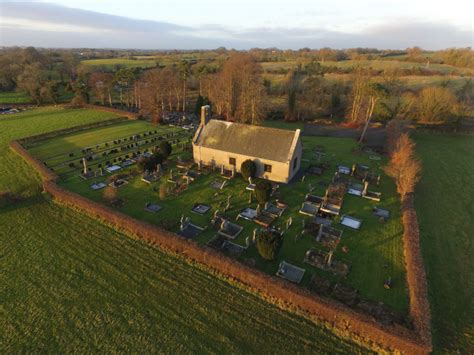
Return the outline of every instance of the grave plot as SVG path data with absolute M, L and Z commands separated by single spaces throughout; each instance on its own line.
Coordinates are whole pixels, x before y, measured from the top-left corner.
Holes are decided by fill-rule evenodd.
M 305 273 L 305 269 L 296 266 L 289 263 L 285 261 L 282 261 L 279 265 L 276 275 L 289 281 L 296 283 L 300 283 Z
M 232 256 L 235 257 L 242 255 L 245 250 L 244 247 L 229 240 L 224 235 L 217 234 L 211 239 L 207 243 L 207 245 L 217 250 Z
M 237 224 L 221 218 L 221 222 L 219 226 L 218 233 L 220 235 L 229 239 L 234 239 L 243 231 L 243 227 Z
M 99 190 L 104 188 L 108 185 L 106 183 L 102 182 L 97 182 L 95 183 L 94 183 L 89 187 L 93 190 Z
M 124 186 L 128 184 L 128 181 L 124 179 L 118 178 L 120 179 L 115 179 L 108 185 L 114 188 L 119 188 Z
M 269 228 L 274 221 L 275 221 L 277 217 L 274 216 L 263 211 L 259 213 L 258 213 L 256 217 L 252 220 L 256 223 L 266 228 Z
M 178 234 L 188 239 L 194 239 L 198 237 L 205 229 L 205 227 L 201 227 L 197 225 L 192 223 L 190 218 L 188 217 L 184 218 L 184 216 L 182 216 L 180 224 L 180 228 Z
M 323 224 L 317 224 L 316 221 L 312 221 L 306 225 L 304 231 L 308 234 L 314 237 L 317 242 L 323 245 L 332 250 L 335 250 L 340 241 L 343 232 L 342 231 Z
M 373 210 L 373 215 L 382 219 L 385 221 L 389 219 L 390 215 L 390 211 L 378 207 L 374 207 Z
M 192 209 L 192 212 L 203 215 L 204 214 L 208 212 L 211 208 L 211 206 L 198 203 L 200 204 L 195 204 Z
M 303 203 L 299 211 L 299 213 L 304 215 L 311 216 L 316 216 L 320 209 L 321 205 L 323 201 L 323 198 L 315 195 L 309 194 L 307 194 Z
M 264 212 L 276 218 L 281 216 L 286 209 L 287 208 L 279 207 L 278 206 L 267 202 L 264 207 L 263 212 Z
M 161 211 L 162 207 L 159 205 L 155 203 L 146 203 L 144 210 L 151 213 L 156 213 L 160 211 Z
M 344 215 L 341 220 L 341 224 L 347 227 L 351 228 L 355 230 L 359 230 L 362 224 L 362 220 L 350 216 Z
M 305 255 L 304 262 L 310 265 L 320 269 L 326 271 L 332 272 L 333 274 L 345 277 L 349 272 L 350 267 L 347 263 L 337 260 L 333 260 L 333 251 L 330 251 L 327 253 L 314 249 L 309 249 Z
M 105 170 L 110 173 L 114 173 L 122 169 L 123 168 L 119 165 L 113 165 L 106 167 L 106 169 Z
M 320 210 L 326 213 L 337 216 L 339 214 L 342 207 L 344 195 L 346 191 L 346 186 L 342 183 L 333 183 L 327 188 L 326 193 L 321 204 Z
M 250 221 L 251 221 L 257 216 L 257 212 L 256 209 L 253 209 L 248 207 L 246 208 L 245 208 L 239 212 L 237 220 L 238 218 L 242 218 L 247 220 Z

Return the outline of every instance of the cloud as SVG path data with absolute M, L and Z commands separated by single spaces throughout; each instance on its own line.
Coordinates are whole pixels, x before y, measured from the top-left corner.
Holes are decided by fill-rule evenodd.
M 274 47 L 295 49 L 304 47 L 317 48 L 323 47 L 344 48 L 356 47 L 401 48 L 416 46 L 428 49 L 437 49 L 456 46 L 460 47 L 471 46 L 473 41 L 472 31 L 461 29 L 449 24 L 434 22 L 426 22 L 410 19 L 402 19 L 368 27 L 356 32 L 332 30 L 320 27 L 262 27 L 246 29 L 236 29 L 217 24 L 204 24 L 200 26 L 183 26 L 165 22 L 142 20 L 65 7 L 48 3 L 36 2 L 8 2 L 1 4 L 0 45 L 7 46 L 23 46 L 30 45 L 44 47 L 90 47 L 101 48 L 178 49 L 215 48 L 221 46 L 242 49 L 257 47 Z

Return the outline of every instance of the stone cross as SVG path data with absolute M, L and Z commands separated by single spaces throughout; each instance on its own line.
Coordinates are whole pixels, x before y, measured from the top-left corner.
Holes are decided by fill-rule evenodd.
M 362 196 L 365 196 L 367 193 L 369 183 L 370 182 L 366 181 L 364 183 L 364 188 L 362 192 Z
M 83 166 L 83 174 L 86 175 L 87 175 L 88 171 L 87 170 L 87 162 L 85 156 L 82 160 Z

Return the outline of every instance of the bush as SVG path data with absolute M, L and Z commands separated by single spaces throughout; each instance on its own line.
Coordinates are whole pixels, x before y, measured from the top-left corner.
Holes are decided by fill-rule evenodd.
M 154 171 L 156 168 L 157 164 L 161 164 L 164 160 L 164 158 L 162 154 L 157 152 L 158 153 L 156 153 L 149 157 L 142 157 L 138 160 L 137 165 L 140 172 L 143 172 L 147 170 L 150 171 Z
M 241 174 L 244 180 L 248 181 L 250 177 L 251 178 L 254 178 L 256 173 L 257 168 L 255 163 L 252 160 L 248 159 L 249 160 L 245 160 L 241 165 Z
M 260 205 L 264 205 L 265 203 L 269 201 L 271 195 L 272 189 L 272 185 L 269 181 L 265 180 L 259 180 L 256 184 L 255 192 L 257 200 Z
M 159 150 L 162 155 L 163 155 L 164 159 L 167 159 L 171 153 L 172 151 L 172 147 L 170 143 L 166 141 L 162 141 L 159 145 Z
M 161 200 L 167 199 L 166 198 L 168 194 L 168 187 L 167 183 L 162 183 L 159 187 L 159 196 Z
M 281 246 L 283 237 L 278 233 L 267 230 L 263 230 L 258 236 L 256 246 L 257 244 L 257 249 L 261 257 L 267 260 L 274 260 Z

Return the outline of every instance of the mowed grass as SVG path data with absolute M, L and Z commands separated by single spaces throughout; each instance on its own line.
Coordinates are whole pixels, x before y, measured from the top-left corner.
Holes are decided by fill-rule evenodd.
M 304 136 L 303 171 L 315 158 L 314 151 L 317 145 L 324 145 L 328 155 L 322 159 L 332 167 L 321 177 L 308 175 L 302 183 L 301 176 L 289 185 L 281 184 L 280 191 L 283 199 L 290 207 L 273 225 L 284 229 L 285 223 L 290 216 L 293 220 L 293 226 L 286 232 L 281 252 L 274 262 L 263 261 L 253 245 L 242 255 L 242 259 L 254 258 L 258 268 L 272 275 L 276 273 L 279 263 L 284 260 L 307 270 L 301 286 L 307 286 L 312 275 L 317 273 L 336 282 L 346 283 L 358 289 L 363 298 L 386 303 L 402 314 L 406 313 L 408 304 L 402 246 L 402 230 L 399 201 L 393 181 L 382 173 L 383 160 L 370 160 L 368 154 L 355 154 L 350 152 L 356 148 L 356 141 L 349 139 Z M 244 207 L 256 207 L 255 197 L 249 204 L 249 192 L 245 189 L 248 183 L 239 176 L 228 183 L 224 190 L 218 192 L 210 186 L 213 181 L 223 181 L 218 172 L 201 176 L 179 195 L 170 195 L 164 200 L 160 199 L 158 192 L 160 184 L 167 184 L 171 168 L 177 174 L 176 163 L 177 157 L 191 158 L 191 152 L 175 148 L 169 163 L 169 169 L 159 181 L 149 185 L 141 181 L 140 175 L 130 180 L 129 184 L 117 190 L 118 194 L 125 202 L 120 210 L 132 216 L 167 228 L 175 232 L 179 232 L 179 221 L 183 215 L 191 218 L 195 223 L 208 229 L 198 237 L 198 243 L 205 244 L 217 233 L 211 226 L 211 217 L 217 209 L 222 213 L 228 197 L 231 196 L 231 208 L 225 214 L 234 221 Z M 382 202 L 376 202 L 346 194 L 341 215 L 346 214 L 363 220 L 362 230 L 354 231 L 339 224 L 340 218 L 336 219 L 335 227 L 343 230 L 343 237 L 334 258 L 347 262 L 352 268 L 347 278 L 337 277 L 330 273 L 322 271 L 303 262 L 306 251 L 312 248 L 328 251 L 314 240 L 314 236 L 306 235 L 296 240 L 296 236 L 301 234 L 304 220 L 307 224 L 311 218 L 300 215 L 299 210 L 310 187 L 314 189 L 313 193 L 322 197 L 338 165 L 343 164 L 350 167 L 355 163 L 365 164 L 383 175 L 380 186 L 374 186 L 370 188 L 382 192 Z M 61 160 L 70 162 L 70 152 L 92 145 L 101 144 L 105 141 L 135 134 L 140 130 L 157 128 L 147 123 L 121 123 L 113 127 L 99 128 L 88 131 L 47 140 L 29 150 L 50 166 L 55 163 L 55 171 L 63 173 Z M 69 189 L 98 202 L 104 202 L 103 190 L 95 191 L 90 188 L 91 182 L 107 182 L 108 175 L 85 181 L 79 177 L 83 165 L 77 164 L 67 175 L 63 175 L 60 184 Z M 245 247 L 247 237 L 251 237 L 256 224 L 241 219 L 238 223 L 244 227 L 243 232 L 234 240 Z M 387 223 L 382 223 L 371 213 L 374 205 L 390 210 L 391 218 Z M 197 202 L 212 206 L 212 210 L 204 216 L 190 212 Z M 157 215 L 143 210 L 146 203 L 156 203 L 164 208 Z M 281 128 L 294 129 L 302 126 L 276 121 L 267 124 Z M 389 292 L 383 287 L 385 279 L 392 277 L 393 287 Z M 176 127 L 158 126 L 162 133 L 175 131 Z M 104 158 L 100 156 L 88 165 L 102 163 L 110 158 Z M 348 254 L 341 251 L 342 245 L 349 248 Z M 132 151 L 118 153 L 123 158 Z M 76 154 L 74 160 L 81 158 Z M 136 170 L 132 167 L 126 170 Z
M 423 254 L 428 276 L 429 293 L 433 319 L 433 330 L 436 353 L 474 353 L 474 264 L 473 260 L 474 250 L 473 238 L 474 224 L 474 160 L 473 156 L 474 141 L 472 136 L 459 136 L 416 134 L 417 150 L 423 162 L 423 175 L 416 192 L 416 206 L 420 226 Z
M 40 195 L 40 178 L 22 159 L 8 149 L 8 142 L 13 139 L 111 118 L 110 114 L 86 110 L 66 110 L 58 108 L 41 108 L 0 119 L 0 190 L 10 190 L 29 198 L 18 204 L 0 208 L 0 301 L 0 353 L 37 352 L 208 352 L 221 353 L 277 352 L 290 353 L 359 353 L 368 351 L 348 341 L 335 336 L 322 326 L 280 309 L 262 300 L 141 242 L 133 240 L 80 214 L 53 204 Z
M 38 192 L 40 187 L 39 178 L 29 165 L 28 165 L 13 152 L 9 148 L 9 143 L 11 140 L 56 130 L 62 128 L 67 128 L 76 126 L 110 119 L 116 117 L 114 114 L 85 109 L 70 109 L 45 107 L 32 110 L 28 110 L 18 114 L 8 115 L 0 117 L 0 191 L 5 190 L 9 190 L 26 196 L 30 196 Z

